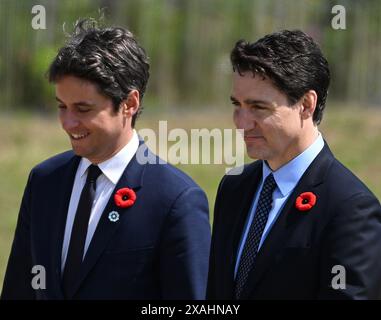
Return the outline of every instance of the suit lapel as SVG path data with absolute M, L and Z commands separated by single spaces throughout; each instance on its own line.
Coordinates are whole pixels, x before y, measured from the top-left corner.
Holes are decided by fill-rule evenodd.
M 59 189 L 54 191 L 55 193 L 61 195 L 57 204 L 57 216 L 52 216 L 50 232 L 53 238 L 51 245 L 51 254 L 50 254 L 52 266 L 52 270 L 57 271 L 54 272 L 58 286 L 59 295 L 63 298 L 64 297 L 61 284 L 61 274 L 62 252 L 63 241 L 64 235 L 69 204 L 70 200 L 76 172 L 81 158 L 73 155 L 73 158 L 69 162 L 62 170 L 59 176 L 57 176 L 57 181 L 61 182 L 57 185 Z
M 253 164 L 242 181 L 235 186 L 234 194 L 236 194 L 238 198 L 244 196 L 239 208 L 235 207 L 231 207 L 229 210 L 233 212 L 239 212 L 233 226 L 233 231 L 231 234 L 231 240 L 227 242 L 232 245 L 229 249 L 229 260 L 226 280 L 229 279 L 228 288 L 228 292 L 234 292 L 234 273 L 238 251 L 243 229 L 253 201 L 256 190 L 262 178 L 262 162 L 258 162 Z M 242 192 L 242 190 L 247 190 L 250 192 Z M 233 202 L 234 206 L 238 203 Z
M 298 218 L 300 214 L 295 207 L 295 199 L 302 193 L 308 191 L 315 193 L 319 199 L 318 186 L 323 183 L 326 171 L 334 158 L 329 148 L 326 144 L 324 147 L 303 175 L 299 182 L 290 196 L 265 240 L 256 258 L 254 266 L 249 275 L 247 283 L 242 293 L 242 299 L 247 298 L 256 287 L 274 261 L 280 249 L 284 247 L 294 226 L 301 220 Z
M 118 189 L 127 187 L 137 191 L 142 185 L 145 166 L 138 163 L 135 155 L 131 160 L 117 184 L 102 214 L 81 267 L 79 280 L 72 293 L 71 296 L 74 296 L 76 292 L 103 252 L 113 235 L 120 225 L 121 221 L 127 213 L 133 207 L 125 208 L 117 207 L 114 201 L 114 194 Z M 108 217 L 109 213 L 113 211 L 118 212 L 120 216 L 119 220 L 115 222 L 111 222 Z

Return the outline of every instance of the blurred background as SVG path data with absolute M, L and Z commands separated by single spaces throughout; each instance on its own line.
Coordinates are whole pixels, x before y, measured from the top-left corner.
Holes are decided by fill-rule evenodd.
M 381 0 L 352 1 L 308 0 L 109 0 L 0 0 L 0 234 L 0 290 L 9 253 L 21 199 L 29 171 L 33 166 L 52 155 L 69 149 L 70 145 L 57 120 L 53 86 L 46 81 L 45 73 L 51 61 L 65 40 L 64 28 L 69 33 L 77 19 L 89 17 L 97 19 L 102 18 L 104 24 L 127 27 L 134 33 L 150 58 L 151 76 L 143 103 L 144 111 L 136 125 L 137 129 L 150 128 L 158 130 L 158 120 L 168 120 L 168 128 L 183 128 L 188 131 L 192 128 L 233 128 L 230 100 L 231 70 L 229 54 L 236 41 L 242 38 L 252 42 L 268 33 L 284 29 L 301 29 L 313 37 L 320 45 L 330 64 L 332 78 L 325 115 L 320 129 L 338 159 L 358 175 L 380 199 L 381 192 Z M 220 165 L 181 165 L 181 169 L 190 174 L 208 195 L 212 222 L 215 193 L 225 167 Z M 44 6 L 46 14 L 46 29 L 33 29 L 32 20 L 37 14 L 31 12 L 34 5 Z M 337 13 L 332 13 L 332 8 L 338 3 L 345 8 L 345 29 L 334 29 L 331 24 Z

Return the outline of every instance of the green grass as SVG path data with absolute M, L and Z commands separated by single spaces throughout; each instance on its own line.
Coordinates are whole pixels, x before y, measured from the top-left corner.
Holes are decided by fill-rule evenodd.
M 57 119 L 53 117 L 44 117 L 33 115 L 24 115 L 12 116 L 0 114 L 0 244 L 0 290 L 11 245 L 20 202 L 30 169 L 39 162 L 70 147 L 67 137 L 60 128 Z M 379 199 L 381 195 L 381 112 L 369 109 L 362 110 L 358 109 L 346 110 L 345 109 L 327 110 L 320 129 L 335 155 L 361 179 L 365 182 Z M 151 128 L 157 131 L 159 120 L 168 120 L 168 131 L 172 128 L 183 128 L 187 130 L 194 128 L 233 128 L 231 117 L 227 110 L 217 111 L 178 112 L 170 111 L 163 113 L 144 113 L 137 123 L 137 129 L 144 128 Z M 206 191 L 209 201 L 209 205 L 212 212 L 217 186 L 224 173 L 225 165 L 182 165 L 178 166 L 189 174 Z

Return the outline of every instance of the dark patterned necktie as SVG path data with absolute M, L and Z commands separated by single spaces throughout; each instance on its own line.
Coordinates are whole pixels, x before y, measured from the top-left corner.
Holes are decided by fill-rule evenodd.
M 76 213 L 74 223 L 72 229 L 69 247 L 66 261 L 63 276 L 63 287 L 66 297 L 72 290 L 78 279 L 80 269 L 82 262 L 89 220 L 94 199 L 96 187 L 96 181 L 100 174 L 102 173 L 98 166 L 90 165 L 88 169 L 87 179 L 83 188 L 81 194 Z
M 269 213 L 272 207 L 272 194 L 276 187 L 276 184 L 272 172 L 265 180 L 259 199 L 255 213 L 255 215 L 250 227 L 240 260 L 235 283 L 235 298 L 240 299 L 244 287 L 248 278 L 249 273 L 253 267 L 255 259 L 257 255 L 258 249 L 262 236 L 265 227 L 267 222 Z

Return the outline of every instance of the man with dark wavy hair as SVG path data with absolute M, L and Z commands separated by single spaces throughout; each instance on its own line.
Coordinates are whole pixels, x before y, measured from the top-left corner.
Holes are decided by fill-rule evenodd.
M 249 157 L 259 160 L 245 166 L 242 175 L 226 175 L 220 183 L 216 200 L 207 295 L 208 299 L 374 299 L 380 297 L 381 277 L 381 204 L 366 186 L 334 157 L 318 128 L 325 107 L 330 77 L 328 64 L 315 41 L 303 32 L 286 30 L 268 35 L 253 43 L 238 41 L 230 54 L 233 67 L 233 82 L 231 100 L 234 107 L 233 116 L 236 127 L 244 130 L 244 137 Z
M 77 25 L 67 44 L 60 50 L 49 68 L 49 80 L 55 84 L 61 126 L 69 137 L 73 150 L 60 154 L 41 163 L 32 170 L 24 194 L 2 293 L 2 299 L 205 299 L 210 240 L 207 197 L 197 184 L 184 173 L 161 161 L 149 151 L 134 129 L 136 119 L 141 110 L 141 104 L 149 76 L 149 64 L 146 54 L 130 32 L 122 28 L 99 28 L 89 21 L 81 21 Z M 141 149 L 157 164 L 141 163 L 136 155 Z M 43 273 L 37 275 L 32 273 L 35 267 Z

